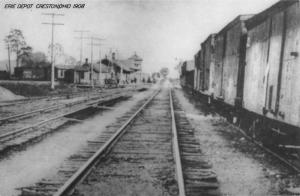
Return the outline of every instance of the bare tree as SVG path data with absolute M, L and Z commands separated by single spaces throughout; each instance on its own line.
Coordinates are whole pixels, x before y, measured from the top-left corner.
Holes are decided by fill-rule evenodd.
M 64 50 L 62 45 L 58 43 L 55 43 L 53 46 L 53 54 L 54 60 L 52 61 L 56 62 L 56 58 L 58 58 L 64 55 Z M 48 47 L 48 53 L 50 57 L 51 54 L 51 50 L 52 46 L 51 43 Z
M 24 46 L 26 47 L 22 47 L 20 50 L 19 57 L 21 64 L 22 67 L 25 63 L 25 65 L 30 65 L 32 64 L 31 60 L 32 56 L 32 49 L 33 51 L 32 47 L 28 46 Z
M 76 63 L 76 59 L 74 57 L 67 55 L 65 55 L 65 64 L 68 65 L 75 65 Z
M 47 58 L 45 54 L 42 52 L 36 52 L 32 54 L 32 60 L 35 65 L 36 66 L 37 66 L 46 62 L 47 62 Z
M 9 33 L 5 38 L 4 40 L 7 45 L 9 49 L 8 50 L 9 54 L 11 52 L 15 52 L 16 54 L 16 65 L 18 68 L 19 64 L 19 58 L 21 53 L 22 55 L 22 48 L 25 48 L 26 46 L 26 44 L 25 39 L 21 30 L 17 29 L 11 29 Z M 10 57 L 10 54 L 9 55 Z
M 165 78 L 167 77 L 169 73 L 169 69 L 166 67 L 165 67 L 160 70 L 160 74 Z

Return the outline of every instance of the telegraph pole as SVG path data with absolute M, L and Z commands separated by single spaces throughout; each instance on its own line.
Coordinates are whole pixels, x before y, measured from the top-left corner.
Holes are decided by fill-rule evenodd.
M 82 61 L 83 51 L 83 38 L 84 40 L 83 34 L 88 32 L 90 31 L 82 30 L 76 30 L 73 32 L 77 32 L 80 33 L 80 37 L 76 37 L 76 39 L 80 39 L 81 43 L 80 48 L 80 65 L 82 65 Z
M 10 52 L 10 46 L 8 42 L 7 46 L 8 52 L 8 57 L 9 71 L 8 69 L 9 73 L 9 80 L 11 77 L 11 65 Z
M 90 39 L 91 43 L 90 42 L 91 48 L 91 61 L 90 59 L 91 63 L 91 67 L 90 71 L 91 71 L 90 77 L 91 83 L 92 88 L 94 88 L 93 75 L 93 48 L 95 45 L 94 41 L 98 41 L 105 40 L 100 38 L 93 36 L 89 37 L 82 38 L 84 39 Z
M 51 16 L 52 20 L 52 22 L 50 23 L 43 23 L 41 24 L 47 25 L 51 25 L 52 27 L 51 45 L 51 89 L 54 89 L 55 88 L 54 81 L 54 68 L 53 55 L 54 39 L 54 27 L 57 25 L 65 25 L 62 23 L 55 23 L 54 20 L 55 16 L 64 16 L 63 14 L 47 13 L 42 13 L 42 15 L 46 15 Z
M 91 63 L 91 84 L 92 88 L 94 88 L 93 73 L 94 72 L 93 67 L 93 43 L 94 39 L 95 38 L 91 37 L 91 61 L 90 59 Z
M 101 67 L 102 69 L 101 60 L 101 48 L 102 44 L 92 44 L 95 46 L 99 46 L 99 79 L 101 85 Z
M 120 76 L 119 85 L 122 84 L 123 76 L 123 66 L 120 62 Z M 118 52 L 118 49 L 116 49 L 115 56 L 117 56 Z M 116 58 L 117 57 L 115 57 L 115 58 Z

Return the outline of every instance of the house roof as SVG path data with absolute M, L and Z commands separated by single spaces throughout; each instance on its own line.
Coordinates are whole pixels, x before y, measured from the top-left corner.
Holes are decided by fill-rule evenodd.
M 126 59 L 128 60 L 121 60 L 117 61 L 121 66 L 122 64 L 122 68 L 129 72 L 134 72 L 139 70 L 142 68 L 138 67 L 138 68 L 134 66 L 134 64 L 131 59 Z
M 132 69 L 131 68 L 131 61 L 129 60 L 116 60 L 116 62 L 119 66 L 119 67 L 128 72 L 132 72 L 134 70 Z
M 128 72 L 134 72 L 137 70 L 132 67 L 132 65 L 131 60 L 127 59 L 128 60 L 116 60 L 104 59 L 100 62 L 103 63 L 105 65 L 112 65 L 117 67 L 121 69 L 122 67 L 123 71 Z
M 90 71 L 90 68 L 86 66 L 78 65 L 77 64 L 74 68 L 74 70 L 79 71 L 84 71 L 85 72 Z
M 257 14 L 251 18 L 246 21 L 246 25 L 248 29 L 251 29 L 256 26 L 260 24 L 268 18 L 273 15 L 284 10 L 290 6 L 300 1 L 298 0 L 280 0 L 280 1 L 276 3 L 270 7 L 263 11 Z
M 101 73 L 109 73 L 109 67 L 106 65 L 102 63 L 101 64 Z M 96 67 L 99 71 L 99 63 L 101 62 L 97 62 Z
M 130 57 L 129 59 L 132 59 L 137 61 L 141 61 L 144 60 L 140 57 L 135 53 L 135 54 Z
M 91 64 L 85 64 L 83 65 L 76 65 L 74 68 L 75 71 L 89 72 L 91 69 Z M 93 67 L 93 71 L 97 73 L 99 73 L 99 69 L 95 64 Z
M 57 68 L 62 69 L 73 69 L 77 66 L 75 65 L 67 65 L 59 64 L 54 66 Z

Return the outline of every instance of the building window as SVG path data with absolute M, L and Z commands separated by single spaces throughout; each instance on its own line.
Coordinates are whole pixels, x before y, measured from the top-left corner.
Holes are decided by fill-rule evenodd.
M 64 78 L 64 70 L 59 70 L 59 76 L 60 78 Z
M 79 76 L 80 74 L 80 79 L 84 79 L 84 72 L 80 72 L 80 73 Z

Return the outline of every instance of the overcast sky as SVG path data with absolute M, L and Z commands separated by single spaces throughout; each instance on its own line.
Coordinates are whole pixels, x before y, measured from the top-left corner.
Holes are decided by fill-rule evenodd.
M 94 1 L 88 0 L 51 0 L 47 1 L 35 0 L 0 0 L 0 39 L 0 60 L 6 59 L 7 53 L 3 40 L 11 28 L 17 28 L 22 30 L 28 45 L 32 46 L 35 51 L 42 51 L 47 53 L 47 48 L 51 39 L 51 30 L 50 26 L 40 24 L 43 22 L 50 22 L 50 17 L 40 14 L 44 13 L 52 12 L 65 14 L 65 16 L 56 18 L 56 22 L 64 23 L 64 26 L 57 26 L 55 30 L 55 42 L 62 44 L 66 53 L 73 56 L 79 60 L 80 42 L 76 38 L 79 34 L 74 33 L 74 30 L 89 30 L 92 34 L 105 39 L 103 42 L 102 54 L 107 53 L 110 48 L 117 49 L 121 58 L 127 58 L 135 52 L 144 59 L 143 67 L 146 72 L 158 71 L 161 67 L 168 66 L 172 71 L 177 63 L 176 58 L 186 60 L 193 59 L 194 54 L 199 50 L 201 42 L 211 33 L 217 32 L 230 21 L 240 14 L 250 14 L 259 12 L 274 4 L 277 0 L 172 0 L 142 0 L 144 1 L 134 0 L 115 1 L 109 0 Z M 4 9 L 4 4 L 13 2 L 38 3 L 86 3 L 85 9 L 38 9 L 34 8 L 26 10 L 14 9 Z M 87 39 L 84 44 L 84 57 L 90 58 L 90 49 Z M 95 58 L 99 57 L 98 47 L 94 47 Z

